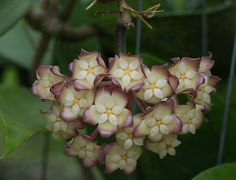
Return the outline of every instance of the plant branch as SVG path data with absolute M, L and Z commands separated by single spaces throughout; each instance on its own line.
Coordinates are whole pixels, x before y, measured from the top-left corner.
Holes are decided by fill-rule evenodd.
M 99 28 L 94 26 L 84 26 L 77 28 L 73 28 L 69 26 L 64 24 L 64 22 L 55 17 L 51 17 L 42 12 L 40 13 L 32 10 L 27 14 L 26 19 L 27 21 L 30 25 L 32 27 L 36 30 L 40 31 L 49 35 L 65 41 L 76 41 L 74 42 L 80 41 L 97 34 L 102 35 L 107 35 L 106 33 Z
M 40 65 L 43 58 L 48 48 L 48 47 L 50 40 L 50 35 L 43 33 L 45 34 L 42 34 L 36 51 L 33 58 L 33 62 L 30 75 L 31 75 L 31 79 L 32 81 L 34 80 L 35 72 L 38 66 Z
M 126 50 L 126 34 L 127 30 L 132 24 L 131 18 L 129 12 L 127 8 L 128 6 L 125 0 L 118 0 L 120 15 L 117 21 L 115 33 L 116 49 L 117 53 L 124 53 Z
M 62 15 L 62 19 L 60 19 L 55 16 L 57 9 L 58 2 L 56 0 L 52 6 L 48 8 L 51 9 L 48 13 L 47 8 L 49 7 L 46 7 L 47 3 L 47 1 L 45 0 L 40 1 L 42 2 L 40 11 L 36 13 L 36 14 L 49 19 L 49 21 L 51 24 L 52 22 L 51 27 L 54 25 L 57 25 L 57 22 L 62 21 L 60 22 L 65 22 L 69 17 L 70 13 L 72 12 L 72 8 L 74 7 L 75 0 L 68 0 Z M 38 46 L 33 59 L 33 62 L 30 74 L 32 82 L 34 79 L 34 74 L 37 68 L 41 63 L 46 52 L 52 35 L 46 31 L 41 31 L 42 33 Z M 43 23 L 45 21 L 42 21 L 38 16 L 35 20 L 34 25 L 36 25 L 38 20 Z M 60 23 L 62 24 L 58 27 L 61 29 L 63 29 L 64 25 L 64 23 Z M 51 18 L 53 18 L 53 21 L 51 21 L 50 22 Z

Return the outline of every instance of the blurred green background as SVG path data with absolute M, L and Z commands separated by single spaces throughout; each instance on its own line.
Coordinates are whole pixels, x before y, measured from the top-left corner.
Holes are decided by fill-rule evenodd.
M 35 180 L 40 179 L 42 154 L 44 144 L 45 120 L 38 111 L 42 106 L 30 92 L 33 65 L 43 37 L 42 32 L 35 30 L 29 22 L 28 17 L 32 9 L 39 9 L 40 0 L 0 0 L 0 136 L 0 158 L 0 180 L 29 179 Z M 206 0 L 206 11 L 208 19 L 207 27 L 208 41 L 208 49 L 213 55 L 215 62 L 213 73 L 221 77 L 222 79 L 213 98 L 213 104 L 212 111 L 207 114 L 208 122 L 194 135 L 179 136 L 182 143 L 177 149 L 176 157 L 167 157 L 162 160 L 155 154 L 145 151 L 139 160 L 137 169 L 132 175 L 126 175 L 119 171 L 110 175 L 104 174 L 102 165 L 91 169 L 83 169 L 77 159 L 67 157 L 63 154 L 65 142 L 50 139 L 47 179 L 59 180 L 90 179 L 84 174 L 89 173 L 96 179 L 106 179 L 151 180 L 155 179 L 164 180 L 174 179 L 179 180 L 191 179 L 199 173 L 216 165 L 218 149 L 224 109 L 230 63 L 232 54 L 236 17 L 236 0 Z M 171 58 L 184 56 L 197 57 L 202 56 L 202 0 L 143 0 L 144 9 L 159 3 L 164 12 L 158 14 L 152 19 L 147 21 L 154 27 L 150 29 L 142 24 L 141 54 L 148 65 L 159 64 L 163 62 L 171 63 Z M 74 6 L 70 16 L 65 24 L 73 29 L 88 27 L 95 28 L 100 33 L 94 33 L 79 39 L 64 39 L 55 35 L 47 39 L 41 63 L 59 65 L 62 71 L 68 75 L 68 65 L 79 53 L 81 48 L 90 51 L 99 51 L 105 59 L 114 55 L 114 33 L 117 14 L 96 14 L 96 11 L 111 10 L 118 8 L 116 2 L 103 4 L 97 3 L 88 11 L 84 10 L 91 0 L 77 0 Z M 236 108 L 235 93 L 233 93 L 225 143 L 224 163 L 230 163 L 221 168 L 210 170 L 212 172 L 199 175 L 195 180 L 202 179 L 236 179 L 236 166 L 232 162 L 236 161 Z M 67 0 L 49 0 L 52 6 L 50 12 L 54 12 L 49 16 L 63 17 L 63 11 L 67 3 Z M 127 51 L 135 54 L 135 39 L 136 31 L 135 26 L 128 31 L 127 44 Z M 137 9 L 138 0 L 127 0 L 128 4 L 135 9 Z M 50 21 L 52 27 L 57 28 L 57 23 Z M 235 80 L 233 92 L 236 90 L 236 80 Z M 9 156 L 3 157 L 13 151 Z M 137 20 L 133 19 L 134 25 Z

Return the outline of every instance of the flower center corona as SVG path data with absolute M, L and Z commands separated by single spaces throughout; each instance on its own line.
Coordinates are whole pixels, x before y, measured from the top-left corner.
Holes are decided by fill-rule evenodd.
M 88 73 L 93 73 L 93 67 L 89 66 L 87 70 Z
M 129 69 L 128 68 L 124 70 L 124 73 L 129 76 L 130 76 L 130 72 L 131 73 Z
M 156 124 L 158 125 L 156 126 L 159 126 L 163 124 L 161 120 L 157 120 Z
M 112 113 L 113 115 L 112 110 L 111 108 L 107 108 L 106 113 L 106 114 L 111 115 Z
M 179 79 L 183 80 L 187 79 L 187 76 L 186 78 L 185 73 L 182 74 L 181 73 Z
M 154 90 L 155 88 L 156 90 L 156 85 L 157 84 L 154 83 L 150 84 L 150 89 Z
M 75 98 L 73 102 L 75 103 L 73 104 L 79 104 L 80 99 L 79 98 Z

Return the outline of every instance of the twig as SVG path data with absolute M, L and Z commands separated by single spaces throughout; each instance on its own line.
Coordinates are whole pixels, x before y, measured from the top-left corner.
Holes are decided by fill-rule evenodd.
M 31 80 L 33 81 L 35 77 L 35 72 L 38 66 L 40 65 L 43 58 L 47 50 L 50 40 L 50 35 L 43 33 L 45 34 L 42 34 L 40 39 L 39 44 L 33 58 L 33 62 L 30 75 L 31 75 Z
M 236 28 L 235 30 L 235 35 L 234 40 L 233 53 L 230 68 L 229 78 L 228 83 L 227 91 L 226 102 L 224 111 L 224 115 L 222 125 L 222 127 L 220 139 L 219 148 L 217 161 L 217 165 L 221 164 L 223 159 L 224 151 L 225 139 L 227 127 L 228 120 L 228 116 L 230 108 L 230 103 L 233 86 L 235 70 L 236 60 Z
M 125 0 L 118 0 L 120 15 L 117 21 L 116 27 L 115 34 L 116 50 L 118 54 L 120 53 L 124 53 L 126 50 L 126 34 L 127 30 L 132 24 L 131 18 L 129 12 L 127 8 L 128 6 Z
M 44 142 L 42 154 L 43 154 L 42 159 L 42 166 L 41 175 L 40 179 L 42 180 L 46 180 L 47 178 L 47 171 L 48 163 L 49 147 L 50 143 L 49 142 L 49 136 L 50 135 L 46 134 L 44 136 Z
M 75 5 L 76 1 L 77 0 L 68 0 L 66 5 L 65 5 L 63 13 L 61 17 L 60 18 L 62 21 L 66 22 L 68 19 L 71 13 L 71 11 Z
M 109 35 L 103 31 L 99 28 L 94 26 L 84 26 L 77 28 L 73 28 L 69 26 L 64 24 L 64 22 L 60 21 L 58 18 L 54 17 L 50 17 L 45 14 L 41 13 L 38 13 L 34 11 L 31 11 L 27 14 L 26 19 L 32 28 L 33 27 L 34 29 L 47 34 L 51 36 L 55 37 L 61 40 L 75 42 L 80 41 L 97 34 L 102 35 Z

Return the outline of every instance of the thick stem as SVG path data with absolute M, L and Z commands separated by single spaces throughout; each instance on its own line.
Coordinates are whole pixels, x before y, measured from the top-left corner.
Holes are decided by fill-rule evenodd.
M 31 80 L 33 81 L 35 77 L 35 72 L 38 66 L 40 65 L 43 58 L 48 48 L 48 47 L 50 40 L 50 36 L 47 34 L 42 34 L 39 44 L 37 48 L 37 50 L 33 58 L 33 62 L 30 75 L 31 75 Z
M 127 9 L 128 6 L 125 0 L 118 0 L 120 15 L 117 21 L 115 33 L 116 50 L 117 54 L 124 53 L 126 52 L 126 40 L 127 34 L 126 36 L 127 30 L 132 24 L 130 15 Z

